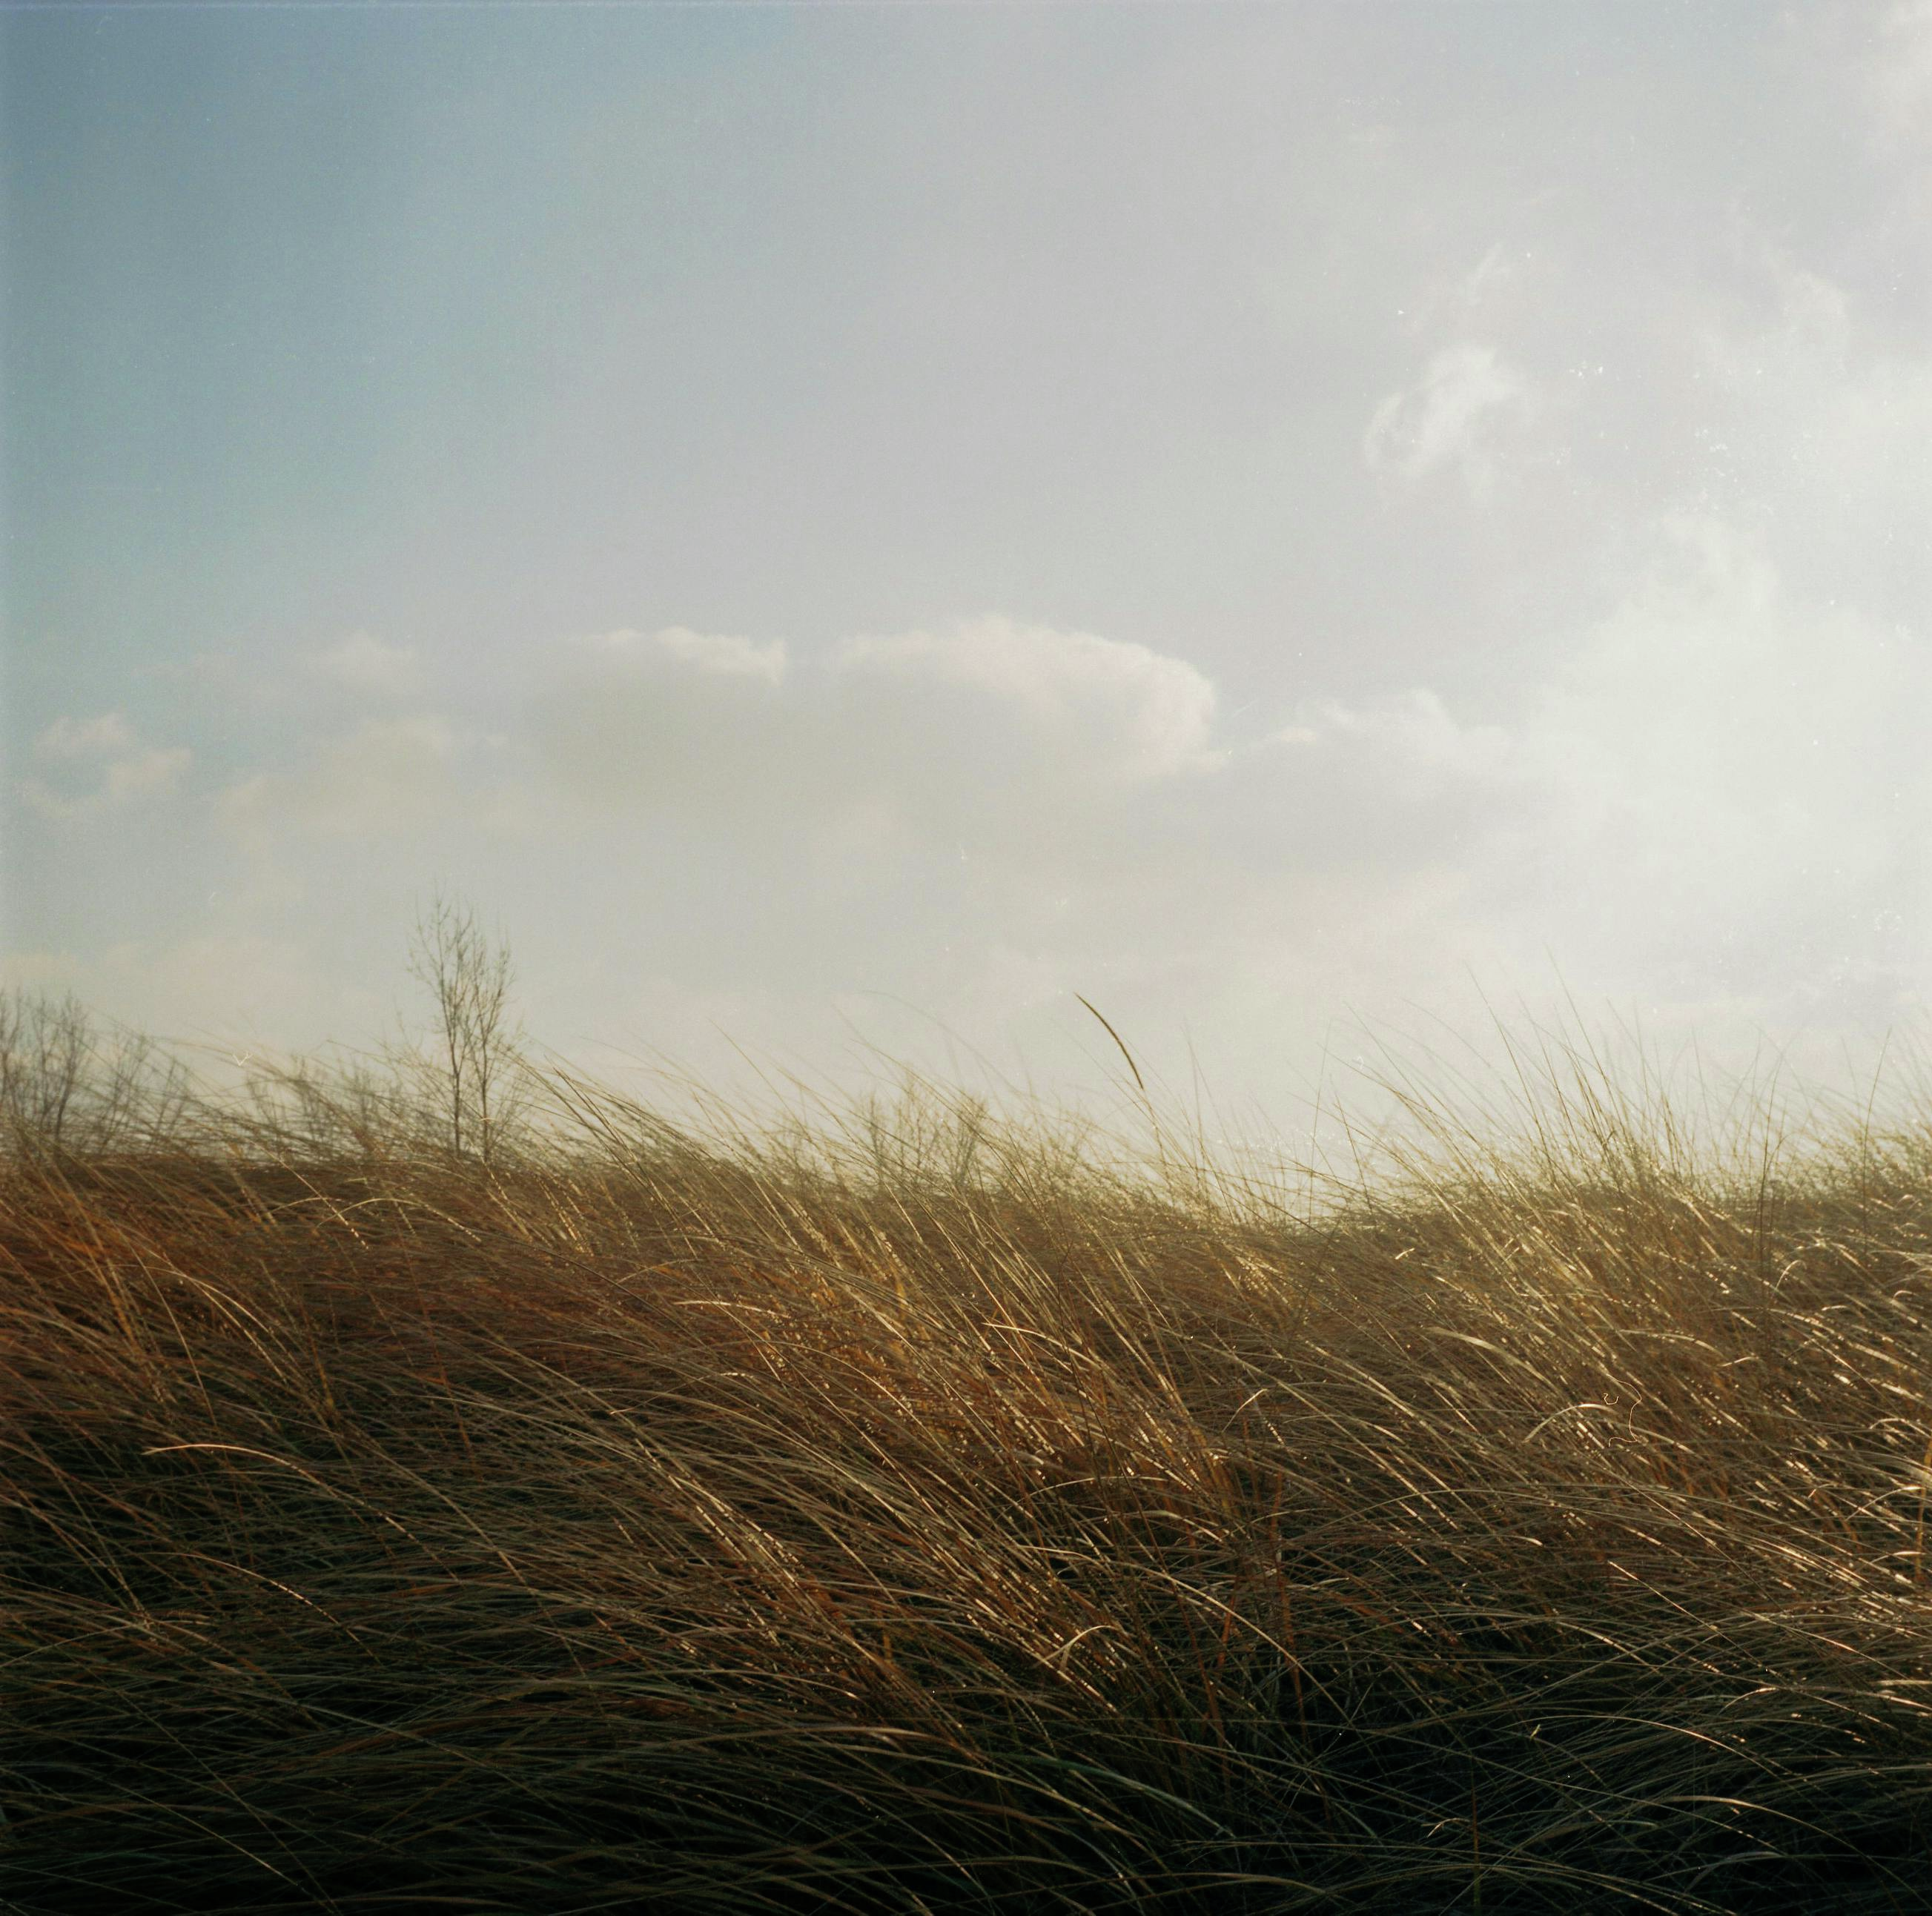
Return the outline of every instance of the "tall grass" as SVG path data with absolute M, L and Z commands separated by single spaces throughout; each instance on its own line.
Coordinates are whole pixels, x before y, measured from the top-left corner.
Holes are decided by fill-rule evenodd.
M 1932 1126 L 1852 1121 L 1794 1140 L 1739 1115 L 1728 1153 L 1694 1141 L 1663 1101 L 1562 1054 L 1505 1127 L 1456 1120 L 1411 1086 L 1412 1144 L 1312 1206 L 1166 1137 L 1152 1161 L 932 1092 L 794 1135 L 696 1137 L 560 1070 L 538 1083 L 550 1117 L 485 1162 L 448 1150 L 406 1086 L 292 1072 L 247 1101 L 178 1101 L 152 1123 L 61 1137 L 16 1099 L 0 1180 L 1 1897 L 10 1910 L 592 1912 L 1903 1911 L 1932 1909 Z

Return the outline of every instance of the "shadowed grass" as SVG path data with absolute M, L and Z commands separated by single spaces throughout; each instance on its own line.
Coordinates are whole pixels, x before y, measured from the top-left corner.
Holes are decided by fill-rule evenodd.
M 0 1185 L 1 1898 L 19 1911 L 808 1912 L 1926 1909 L 1932 1829 L 1932 1129 L 1851 1124 L 1796 1147 L 1762 1110 L 1695 1150 L 1664 1104 L 1545 1053 L 1513 1136 L 1456 1128 L 1410 1091 L 1420 1137 L 1376 1179 L 1301 1210 L 1168 1140 L 1151 1177 L 1071 1132 L 1014 1129 L 964 1099 L 878 1108 L 789 1141 L 702 1142 L 562 1072 L 547 1084 L 554 1122 L 488 1166 L 437 1150 L 400 1095 L 317 1079 L 81 1149 L 16 1126 Z

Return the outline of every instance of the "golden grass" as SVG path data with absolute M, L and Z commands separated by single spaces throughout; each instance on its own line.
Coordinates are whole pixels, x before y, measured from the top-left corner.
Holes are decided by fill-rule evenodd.
M 8 1910 L 592 1912 L 1902 1911 L 1931 1909 L 1932 1129 L 1702 1156 L 1586 1071 L 1500 1144 L 1438 1127 L 1431 1151 L 1310 1210 L 1166 1146 L 1151 1177 L 1066 1135 L 1002 1128 L 974 1108 L 906 1107 L 809 1144 L 704 1144 L 561 1073 L 548 1082 L 559 1121 L 488 1166 L 439 1151 L 398 1102 L 320 1082 L 77 1149 L 17 1126 L 0 1172 L 1 1899 Z

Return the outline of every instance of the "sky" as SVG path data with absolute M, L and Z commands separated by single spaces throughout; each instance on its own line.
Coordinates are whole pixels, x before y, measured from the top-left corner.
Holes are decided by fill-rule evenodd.
M 1085 997 L 1156 1076 L 1282 1122 L 1375 1031 L 1456 1031 L 1568 1004 L 1708 1054 L 1852 1059 L 1924 1019 L 1932 952 L 1932 5 L 1878 4 L 1198 4 L 93 6 L 0 7 L 0 978 L 234 1054 L 374 1040 L 426 1015 L 404 966 L 412 923 L 438 891 L 469 899 L 510 946 L 531 1033 L 614 1075 L 652 1056 L 728 1077 L 749 1057 L 835 1076 L 884 1051 L 956 1075 L 990 1069 L 1050 1090 L 1104 1079 L 1118 1062 Z

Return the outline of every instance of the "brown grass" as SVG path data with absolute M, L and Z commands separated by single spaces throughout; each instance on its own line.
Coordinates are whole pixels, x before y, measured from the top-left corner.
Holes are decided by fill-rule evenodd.
M 439 1150 L 398 1102 L 319 1082 L 79 1147 L 17 1126 L 0 1174 L 1 1897 L 10 1911 L 674 1912 L 1898 1911 L 1931 1909 L 1932 1130 L 1912 1126 L 1714 1156 L 1582 1071 L 1500 1144 L 1438 1126 L 1430 1150 L 1310 1209 L 1165 1144 L 1151 1177 L 1070 1135 L 1004 1129 L 971 1107 L 908 1106 L 807 1144 L 704 1144 L 562 1074 L 549 1081 L 559 1123 L 488 1166 Z

